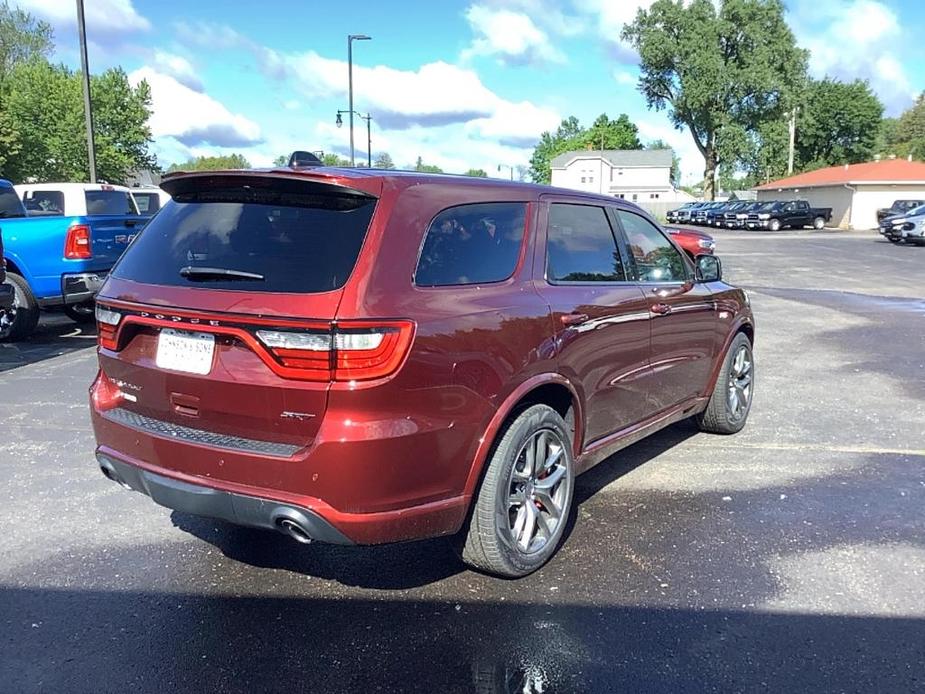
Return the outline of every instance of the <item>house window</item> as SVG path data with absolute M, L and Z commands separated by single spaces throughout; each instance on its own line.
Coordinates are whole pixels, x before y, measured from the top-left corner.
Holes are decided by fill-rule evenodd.
M 652 193 L 654 194 L 650 194 L 650 199 L 659 199 L 659 194 L 657 193 Z
M 584 183 L 586 183 L 586 177 L 582 176 L 581 178 L 581 182 Z
M 594 179 L 593 176 L 589 176 L 591 177 L 588 177 L 588 183 L 594 183 Z

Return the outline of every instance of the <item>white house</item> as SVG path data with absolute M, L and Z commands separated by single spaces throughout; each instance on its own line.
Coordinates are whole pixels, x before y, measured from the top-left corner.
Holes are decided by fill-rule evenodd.
M 671 183 L 672 150 L 667 149 L 651 150 L 583 150 L 566 152 L 555 157 L 551 163 L 551 185 L 560 187 L 614 196 L 642 204 L 674 203 L 695 200 L 692 196 L 675 188 Z
M 876 209 L 890 207 L 895 200 L 925 200 L 925 163 L 900 159 L 887 159 L 878 161 L 824 168 L 764 184 L 756 188 L 759 200 L 794 199 L 806 199 L 812 206 L 833 208 L 832 225 L 847 229 L 869 229 L 877 227 Z

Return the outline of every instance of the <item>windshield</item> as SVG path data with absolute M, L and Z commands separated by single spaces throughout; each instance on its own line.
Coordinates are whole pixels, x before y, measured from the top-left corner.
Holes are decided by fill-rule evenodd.
M 925 215 L 925 204 L 921 204 L 908 210 L 905 214 L 908 216 L 916 216 Z
M 355 264 L 376 204 L 375 198 L 341 192 L 329 186 L 297 184 L 286 181 L 274 181 L 273 186 L 258 190 L 242 183 L 178 194 L 159 211 L 127 250 L 112 272 L 114 276 L 148 284 L 273 292 L 308 293 L 330 291 L 343 286 Z

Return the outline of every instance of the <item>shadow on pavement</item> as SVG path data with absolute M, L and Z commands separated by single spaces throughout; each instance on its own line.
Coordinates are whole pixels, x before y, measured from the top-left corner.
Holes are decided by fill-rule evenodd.
M 0 342 L 0 372 L 13 369 L 74 352 L 94 348 L 96 344 L 96 324 L 77 324 L 61 314 L 45 313 L 42 318 L 35 332 L 26 339 L 13 342 L 7 340 Z
M 521 692 L 724 691 L 915 691 L 925 682 L 925 620 L 717 610 L 706 611 L 613 605 L 543 604 L 488 601 L 482 604 L 403 599 L 340 599 L 183 594 L 154 592 L 8 588 L 0 588 L 0 679 L 4 690 L 22 693 L 79 691 L 186 692 L 368 692 L 477 692 L 489 694 Z
M 283 570 L 299 574 L 334 580 L 345 585 L 377 589 L 403 589 L 427 585 L 467 570 L 453 550 L 453 537 L 377 546 L 346 547 L 314 543 L 308 547 L 295 545 L 291 538 L 268 531 L 241 527 L 212 519 L 194 516 L 174 511 L 170 514 L 174 526 L 216 547 L 227 557 L 251 566 Z M 666 429 L 610 457 L 577 480 L 573 510 L 591 498 L 602 488 L 698 432 L 691 424 L 682 423 Z M 574 526 L 575 516 L 573 512 L 562 542 L 567 543 Z

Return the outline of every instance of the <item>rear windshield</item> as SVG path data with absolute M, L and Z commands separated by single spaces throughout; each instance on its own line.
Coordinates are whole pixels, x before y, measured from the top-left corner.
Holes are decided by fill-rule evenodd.
M 132 215 L 137 213 L 130 194 L 126 191 L 104 190 L 91 190 L 85 192 L 87 215 Z
M 312 293 L 334 290 L 343 286 L 354 267 L 376 205 L 375 198 L 344 192 L 328 185 L 276 180 L 260 188 L 237 184 L 190 192 L 177 192 L 132 243 L 111 273 L 116 277 L 150 284 L 248 291 Z
M 12 187 L 2 186 L 0 189 L 0 218 L 20 217 L 24 216 L 22 204 L 16 192 Z

